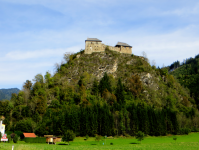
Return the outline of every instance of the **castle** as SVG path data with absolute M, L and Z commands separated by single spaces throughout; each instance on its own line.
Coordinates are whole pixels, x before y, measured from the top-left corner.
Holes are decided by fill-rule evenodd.
M 107 47 L 106 45 L 102 43 L 102 41 L 96 38 L 87 38 L 87 40 L 85 40 L 85 54 L 92 54 L 94 52 L 104 52 L 106 47 Z M 107 46 L 109 47 L 109 50 L 115 51 L 121 53 L 132 54 L 132 46 L 131 46 L 127 44 L 122 42 L 118 42 L 115 47 L 111 46 Z

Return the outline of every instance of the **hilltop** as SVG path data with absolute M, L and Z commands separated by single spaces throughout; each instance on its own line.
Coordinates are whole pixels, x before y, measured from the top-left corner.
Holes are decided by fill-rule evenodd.
M 194 105 L 194 100 L 189 97 L 189 91 L 180 86 L 180 84 L 170 75 L 165 70 L 157 69 L 153 66 L 152 68 L 145 57 L 138 56 L 126 54 L 122 54 L 109 50 L 105 50 L 107 51 L 99 53 L 97 52 L 89 55 L 82 52 L 75 54 L 70 56 L 70 60 L 65 64 L 61 65 L 58 69 L 57 74 L 55 74 L 55 77 L 59 75 L 62 76 L 61 80 L 65 79 L 64 80 L 73 85 L 76 85 L 80 79 L 83 79 L 85 85 L 87 89 L 91 88 L 95 79 L 99 82 L 102 77 L 103 77 L 105 72 L 109 75 L 112 81 L 112 88 L 115 89 L 117 80 L 120 78 L 125 86 L 128 87 L 129 82 L 129 78 L 137 75 L 142 83 L 143 89 L 141 94 L 142 96 L 142 101 L 143 101 L 149 104 L 154 105 L 158 107 L 163 107 L 167 105 L 169 100 L 173 99 L 173 107 L 181 107 L 181 102 L 183 101 L 183 97 L 188 99 L 190 106 Z

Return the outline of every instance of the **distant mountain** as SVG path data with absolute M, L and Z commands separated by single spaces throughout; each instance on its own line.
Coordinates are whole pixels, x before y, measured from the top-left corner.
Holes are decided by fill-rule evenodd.
M 4 100 L 5 99 L 10 100 L 11 98 L 12 93 L 14 93 L 18 94 L 20 90 L 17 88 L 12 88 L 8 89 L 0 89 L 0 100 Z

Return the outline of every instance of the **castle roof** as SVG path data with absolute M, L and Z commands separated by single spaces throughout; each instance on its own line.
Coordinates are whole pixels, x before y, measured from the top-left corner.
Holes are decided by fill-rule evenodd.
M 119 42 L 115 45 L 118 46 L 131 47 L 133 47 L 127 44 L 122 42 Z
M 93 41 L 98 42 L 102 42 L 102 41 L 96 38 L 86 38 L 88 39 L 84 41 Z

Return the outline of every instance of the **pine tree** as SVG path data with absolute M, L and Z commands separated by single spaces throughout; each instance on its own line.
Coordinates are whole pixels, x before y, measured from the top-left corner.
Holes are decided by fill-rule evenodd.
M 104 75 L 104 76 L 100 81 L 98 88 L 101 95 L 102 95 L 105 89 L 106 89 L 110 92 L 112 92 L 112 89 L 110 79 L 108 75 L 107 74 L 106 72 Z
M 98 82 L 96 78 L 95 78 L 93 83 L 92 92 L 93 95 L 98 95 Z
M 120 104 L 124 104 L 125 102 L 124 89 L 123 85 L 120 78 L 119 77 L 118 81 L 115 96 L 116 94 L 117 100 L 117 102 Z

